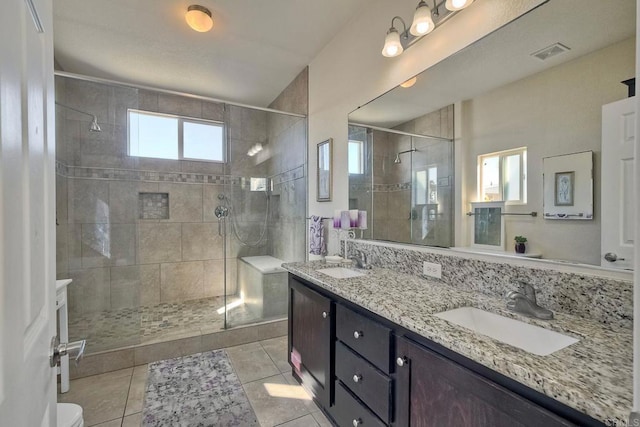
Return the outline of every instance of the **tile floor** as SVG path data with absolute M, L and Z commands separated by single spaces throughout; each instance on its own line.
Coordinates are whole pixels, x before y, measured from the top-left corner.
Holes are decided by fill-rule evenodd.
M 287 336 L 231 347 L 226 349 L 236 372 L 242 384 L 261 426 L 266 427 L 278 426 L 285 427 L 317 427 L 332 426 L 291 375 L 291 369 L 287 361 Z M 84 410 L 85 427 L 125 427 L 140 426 L 147 373 L 147 364 L 135 367 L 79 379 L 71 381 L 71 389 L 67 394 L 59 394 L 59 402 L 71 402 L 80 404 Z
M 69 319 L 69 335 L 71 341 L 87 339 L 87 352 L 92 353 L 135 345 L 162 342 L 173 336 L 186 337 L 223 330 L 224 322 L 224 313 L 218 312 L 225 304 L 223 297 L 213 297 L 174 303 L 160 303 L 156 305 L 84 314 L 70 314 Z M 257 316 L 245 304 L 229 310 L 228 315 L 229 325 L 236 326 L 273 319 Z M 230 295 L 227 299 L 228 304 L 234 303 L 238 298 Z

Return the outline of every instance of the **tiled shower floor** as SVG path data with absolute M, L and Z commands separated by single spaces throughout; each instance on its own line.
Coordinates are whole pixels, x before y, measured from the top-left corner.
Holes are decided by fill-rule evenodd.
M 224 328 L 223 296 L 175 303 L 161 303 L 157 305 L 78 315 L 69 314 L 69 335 L 71 341 L 87 339 L 87 354 L 131 346 L 161 342 L 202 334 L 207 334 L 220 331 Z M 262 321 L 271 319 L 256 318 L 244 304 L 228 309 L 228 323 L 233 326 L 244 324 L 254 321 Z M 238 297 L 227 297 L 227 305 L 237 301 Z

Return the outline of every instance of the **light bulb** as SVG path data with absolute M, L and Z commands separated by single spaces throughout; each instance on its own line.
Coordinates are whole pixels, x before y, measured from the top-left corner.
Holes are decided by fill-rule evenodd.
M 448 10 L 453 11 L 457 11 L 465 8 L 469 6 L 475 0 L 446 0 L 445 6 Z
M 421 1 L 416 9 L 411 27 L 410 28 L 410 33 L 417 37 L 427 34 L 432 31 L 436 27 L 432 18 L 431 10 L 424 1 Z
M 403 48 L 401 44 L 399 34 L 395 28 L 391 27 L 387 33 L 385 39 L 385 43 L 382 51 L 382 55 L 386 57 L 394 57 L 399 55 L 403 52 Z

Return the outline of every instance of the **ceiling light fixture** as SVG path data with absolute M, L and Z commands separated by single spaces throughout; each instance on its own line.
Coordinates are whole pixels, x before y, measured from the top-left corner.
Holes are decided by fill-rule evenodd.
M 467 7 L 471 4 L 472 4 L 474 0 L 446 0 L 445 6 L 448 10 L 452 11 L 456 11 L 461 10 Z
M 401 84 L 399 85 L 403 88 L 409 88 L 415 85 L 415 84 L 417 80 L 417 76 L 414 76 Z
M 206 32 L 212 29 L 213 23 L 212 14 L 210 10 L 203 6 L 197 5 L 190 5 L 185 16 L 186 21 L 190 27 L 194 30 L 198 32 Z
M 407 28 L 404 20 L 400 16 L 395 16 L 391 22 L 391 26 L 387 32 L 383 49 L 381 54 L 386 57 L 394 57 L 399 55 L 419 39 L 433 31 L 436 27 L 444 22 L 460 10 L 471 4 L 475 0 L 433 0 L 433 9 L 428 6 L 426 0 L 420 0 L 416 8 L 410 28 Z M 403 26 L 403 31 L 399 33 L 394 24 L 396 19 L 400 20 Z M 443 5 L 446 6 L 441 13 L 440 9 Z

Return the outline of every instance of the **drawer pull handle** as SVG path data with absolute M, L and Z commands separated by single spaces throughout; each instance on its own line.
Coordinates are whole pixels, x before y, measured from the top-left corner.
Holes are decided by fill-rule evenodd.
M 326 319 L 328 317 L 328 313 L 325 311 L 322 312 L 322 317 Z
M 405 357 L 398 357 L 396 361 L 396 362 L 399 367 L 403 367 L 407 362 L 407 358 Z
M 358 339 L 363 337 L 364 335 L 362 331 L 354 331 L 353 335 L 355 339 Z
M 362 375 L 358 374 L 355 374 L 353 377 L 353 381 L 356 383 L 360 383 L 363 379 Z
M 358 419 L 353 419 L 352 425 L 355 427 L 357 427 L 361 425 L 362 423 L 362 419 L 360 418 L 356 418 Z

